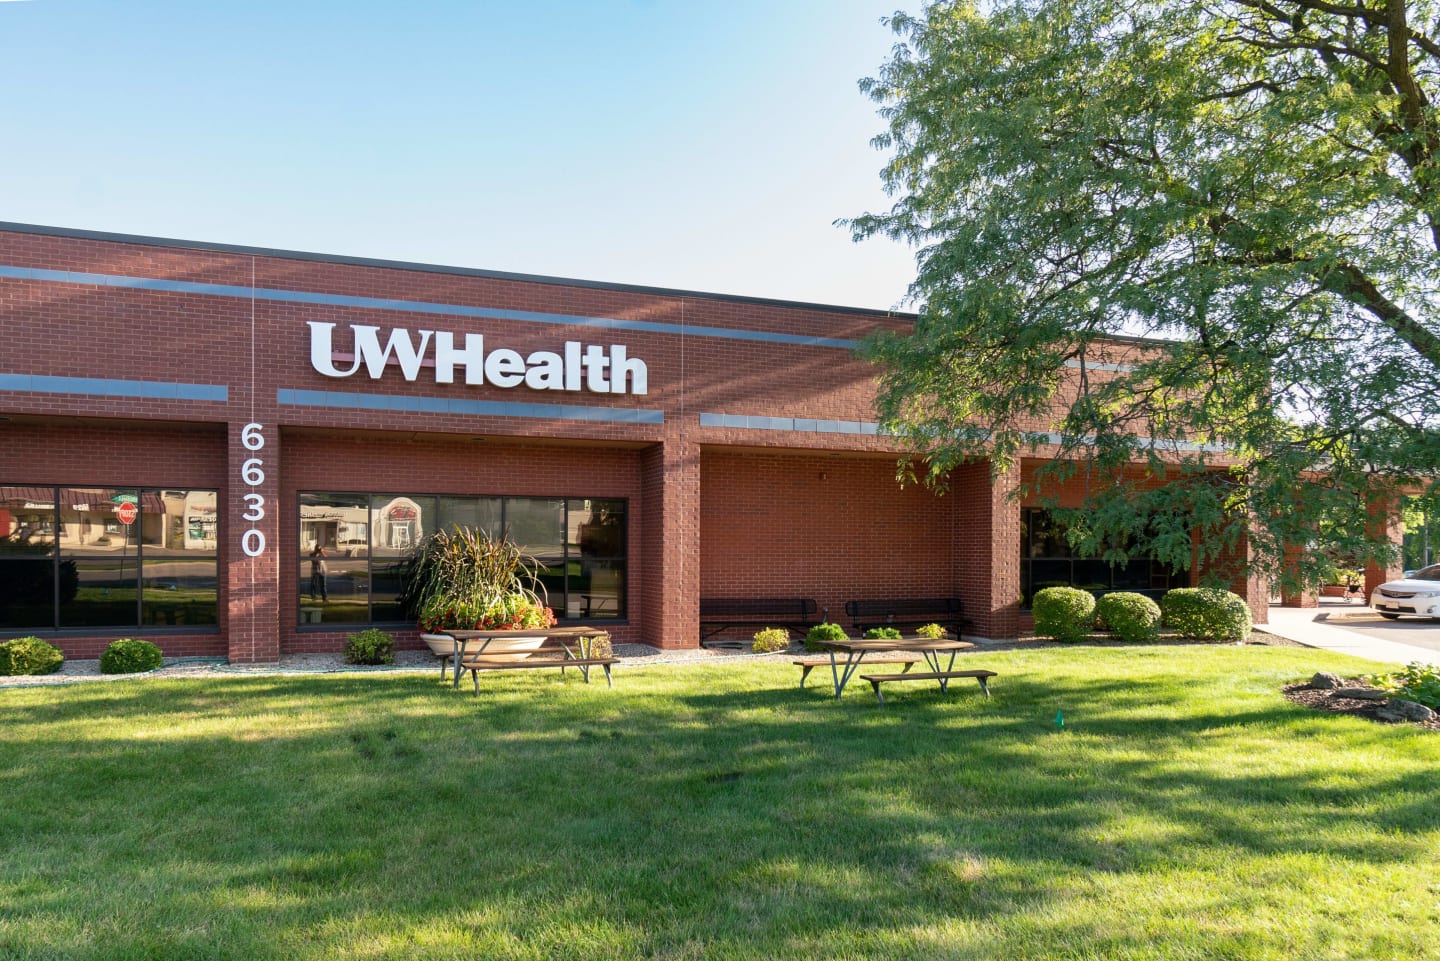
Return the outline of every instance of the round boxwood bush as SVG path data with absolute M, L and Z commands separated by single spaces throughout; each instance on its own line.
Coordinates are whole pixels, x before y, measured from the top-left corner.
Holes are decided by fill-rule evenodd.
M 163 655 L 161 649 L 152 642 L 133 638 L 122 638 L 112 642 L 101 655 L 99 665 L 101 672 L 107 674 L 123 674 L 143 672 L 157 669 L 163 665 Z
M 1130 592 L 1117 592 L 1104 595 L 1097 600 L 1095 610 L 1095 622 L 1098 629 L 1106 631 L 1127 642 L 1142 642 L 1156 640 L 1162 617 L 1161 609 L 1156 602 L 1141 594 Z
M 863 637 L 866 639 L 901 639 L 903 635 L 898 629 L 891 627 L 875 627 L 865 630 Z
M 1165 625 L 1184 636 L 1205 640 L 1243 642 L 1249 640 L 1252 624 L 1251 613 L 1244 599 L 1229 591 L 1215 588 L 1180 588 L 1168 591 L 1162 598 L 1160 604 Z
M 752 648 L 753 652 L 758 654 L 773 653 L 786 650 L 790 645 L 789 634 L 788 630 L 781 628 L 768 628 L 757 632 L 753 635 Z
M 832 622 L 826 622 L 813 626 L 808 630 L 805 641 L 806 650 L 819 651 L 824 650 L 819 641 L 847 640 L 848 636 L 840 625 Z
M 347 635 L 345 655 L 346 663 L 360 665 L 387 665 L 393 663 L 394 638 L 390 633 L 376 627 Z
M 1049 587 L 1036 592 L 1032 606 L 1036 634 L 1064 641 L 1073 641 L 1085 638 L 1091 630 L 1096 603 L 1094 597 L 1088 591 L 1067 587 Z
M 59 670 L 64 661 L 64 655 L 52 645 L 36 636 L 27 636 L 0 643 L 0 675 L 36 675 L 52 673 Z

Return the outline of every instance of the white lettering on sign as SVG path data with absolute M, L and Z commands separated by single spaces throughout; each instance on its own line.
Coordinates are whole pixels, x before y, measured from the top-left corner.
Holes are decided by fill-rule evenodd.
M 248 486 L 254 487 L 264 483 L 263 460 L 257 456 L 245 459 L 241 467 L 241 480 Z M 266 546 L 264 532 L 251 527 L 242 533 L 242 550 L 248 557 L 257 557 L 263 554 Z M 241 433 L 241 444 L 248 452 L 260 451 L 264 446 L 263 425 L 251 422 L 243 427 Z M 264 518 L 265 497 L 261 494 L 253 491 L 243 495 L 247 508 L 241 515 L 243 520 L 253 523 Z
M 417 381 L 423 366 L 433 366 L 436 383 L 454 384 L 457 368 L 463 368 L 464 384 L 475 386 L 487 384 L 507 389 L 523 385 L 533 390 L 645 395 L 648 391 L 648 368 L 642 359 L 629 357 L 626 345 L 587 345 L 573 341 L 565 342 L 562 353 L 538 351 L 525 355 L 507 347 L 486 351 L 483 334 L 464 334 L 462 346 L 457 347 L 453 332 L 420 330 L 414 337 L 408 329 L 392 328 L 382 344 L 380 327 L 353 323 L 350 327 L 353 350 L 346 366 L 336 366 L 335 323 L 310 321 L 312 367 L 326 377 L 345 378 L 357 374 L 363 366 L 370 379 L 380 379 L 388 364 L 395 363 L 407 381 Z

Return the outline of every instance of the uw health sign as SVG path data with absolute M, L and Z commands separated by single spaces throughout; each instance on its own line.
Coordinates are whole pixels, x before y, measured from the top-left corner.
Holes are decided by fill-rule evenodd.
M 311 365 L 318 372 L 330 378 L 351 378 L 363 369 L 370 379 L 380 380 L 388 364 L 394 361 L 408 382 L 418 381 L 423 368 L 433 368 L 435 383 L 455 384 L 458 370 L 466 385 L 488 385 L 507 389 L 523 386 L 533 390 L 645 395 L 648 390 L 648 371 L 643 359 L 629 357 L 625 345 L 587 345 L 577 341 L 566 341 L 560 351 L 534 351 L 526 354 L 504 347 L 486 351 L 484 334 L 463 334 L 460 345 L 452 332 L 392 328 L 383 343 L 379 326 L 352 324 L 337 344 L 334 323 L 310 321 Z

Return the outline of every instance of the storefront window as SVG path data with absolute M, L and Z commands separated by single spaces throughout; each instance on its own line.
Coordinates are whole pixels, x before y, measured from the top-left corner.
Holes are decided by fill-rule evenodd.
M 458 528 L 496 535 L 504 532 L 538 562 L 540 578 L 550 604 L 560 618 L 612 619 L 625 617 L 625 501 L 614 500 L 508 497 L 464 497 L 411 494 L 360 494 L 304 493 L 300 494 L 299 624 L 334 624 L 393 623 L 407 620 L 401 605 L 406 565 L 416 544 L 435 531 Z M 323 584 L 312 575 L 315 545 L 325 547 Z M 356 547 L 347 546 L 347 531 Z
M 1127 591 L 1141 593 L 1156 599 L 1168 590 L 1186 584 L 1185 573 L 1148 558 L 1133 559 L 1126 565 L 1112 565 L 1102 559 L 1076 557 L 1065 535 L 1065 527 L 1047 511 L 1039 508 L 1023 508 L 1021 514 L 1021 578 L 1022 608 L 1029 608 L 1035 592 L 1048 587 L 1060 586 L 1077 587 L 1098 595 L 1116 591 Z
M 0 487 L 0 629 L 83 628 L 186 625 L 213 628 L 217 623 L 216 492 L 141 488 Z

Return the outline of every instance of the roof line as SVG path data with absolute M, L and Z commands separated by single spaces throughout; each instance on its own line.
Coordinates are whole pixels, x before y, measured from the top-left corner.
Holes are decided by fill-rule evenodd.
M 915 313 L 680 289 L 616 283 L 394 260 L 348 256 L 231 244 L 213 243 L 91 230 L 0 221 L 0 231 L 129 244 L 218 252 L 345 265 L 428 272 L 467 277 L 523 282 L 650 295 L 693 298 L 717 301 L 892 318 L 913 321 L 919 316 Z

